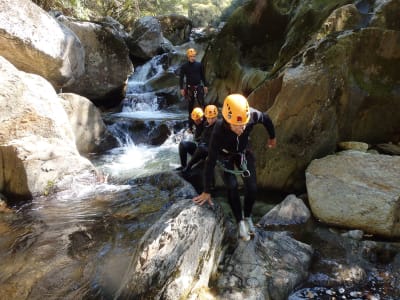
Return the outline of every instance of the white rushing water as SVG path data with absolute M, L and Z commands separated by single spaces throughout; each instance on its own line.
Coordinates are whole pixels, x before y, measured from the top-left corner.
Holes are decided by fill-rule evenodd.
M 156 173 L 176 169 L 180 164 L 178 150 L 178 144 L 183 139 L 190 139 L 191 135 L 186 133 L 183 129 L 174 129 L 175 125 L 183 123 L 187 118 L 187 112 L 178 110 L 172 107 L 167 107 L 163 101 L 162 97 L 157 96 L 156 93 L 147 91 L 143 87 L 147 80 L 159 75 L 163 70 L 157 62 L 157 59 L 153 59 L 135 70 L 135 72 L 128 81 L 127 95 L 120 112 L 111 115 L 112 118 L 123 120 L 126 126 L 119 126 L 115 124 L 109 126 L 109 129 L 117 139 L 120 145 L 107 153 L 102 155 L 95 163 L 104 173 L 112 178 L 125 179 L 146 176 Z M 150 128 L 163 124 L 167 125 L 170 131 L 170 135 L 162 145 L 153 146 L 148 143 L 143 143 L 135 144 L 131 135 L 135 133 L 130 132 L 126 123 L 141 122 Z

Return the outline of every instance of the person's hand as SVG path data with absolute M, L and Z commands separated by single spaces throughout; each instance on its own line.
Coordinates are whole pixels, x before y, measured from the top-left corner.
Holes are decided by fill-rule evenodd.
M 276 138 L 272 139 L 269 139 L 267 145 L 268 148 L 275 148 L 276 146 Z
M 180 92 L 183 97 L 185 97 L 185 89 L 181 89 Z
M 195 203 L 199 205 L 202 205 L 207 202 L 212 206 L 213 206 L 213 203 L 211 199 L 211 194 L 204 192 L 198 196 L 195 197 L 191 200 Z
M 208 92 L 208 87 L 204 87 L 204 94 L 206 95 Z

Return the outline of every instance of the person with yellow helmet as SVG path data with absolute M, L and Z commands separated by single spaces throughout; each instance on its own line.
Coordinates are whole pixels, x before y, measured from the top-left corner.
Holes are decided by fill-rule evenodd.
M 193 166 L 199 162 L 207 157 L 208 153 L 208 143 L 213 129 L 218 117 L 218 110 L 217 106 L 210 104 L 205 107 L 204 112 L 205 117 L 207 122 L 202 133 L 200 141 L 198 144 L 196 149 L 186 166 L 182 171 L 183 176 L 188 176 L 190 171 Z
M 238 224 L 238 230 L 240 238 L 246 241 L 250 240 L 250 235 L 255 234 L 255 229 L 251 218 L 252 210 L 256 198 L 257 186 L 255 159 L 253 154 L 249 149 L 249 137 L 254 125 L 260 123 L 265 127 L 268 133 L 269 137 L 267 144 L 268 148 L 274 148 L 276 145 L 275 130 L 273 122 L 267 114 L 250 107 L 246 98 L 239 94 L 231 94 L 226 97 L 223 104 L 222 113 L 223 118 L 217 121 L 209 141 L 208 154 L 205 165 L 203 178 L 204 184 L 203 192 L 192 200 L 197 204 L 202 205 L 206 202 L 213 206 L 210 192 L 214 169 L 218 161 L 223 169 L 223 180 L 227 190 L 228 201 L 234 216 Z M 237 175 L 241 175 L 243 180 L 245 192 L 244 197 L 243 214 L 238 189 Z
M 186 167 L 187 163 L 187 154 L 193 155 L 196 149 L 197 149 L 197 145 L 200 141 L 202 134 L 206 124 L 206 119 L 205 119 L 203 110 L 199 107 L 195 107 L 191 113 L 191 119 L 193 120 L 195 128 L 193 139 L 193 141 L 183 140 L 179 143 L 179 154 L 180 158 L 181 166 L 175 170 L 181 171 Z
M 188 61 L 181 65 L 180 69 L 179 80 L 180 92 L 183 97 L 188 101 L 189 125 L 189 129 L 192 129 L 193 125 L 194 125 L 190 117 L 191 112 L 195 106 L 199 106 L 203 109 L 205 105 L 204 101 L 204 97 L 208 92 L 208 85 L 205 78 L 204 71 L 203 67 L 201 63 L 196 61 L 196 50 L 193 48 L 188 48 L 186 52 L 187 57 Z

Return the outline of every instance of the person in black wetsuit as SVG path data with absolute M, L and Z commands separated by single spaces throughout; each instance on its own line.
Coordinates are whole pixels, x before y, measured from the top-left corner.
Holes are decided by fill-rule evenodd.
M 203 178 L 204 182 L 204 191 L 198 196 L 192 199 L 197 204 L 202 205 L 206 202 L 213 206 L 210 192 L 214 169 L 218 160 L 224 169 L 223 176 L 224 183 L 227 189 L 228 199 L 233 214 L 238 224 L 239 237 L 246 241 L 250 240 L 250 234 L 254 234 L 255 230 L 251 217 L 252 209 L 256 198 L 257 186 L 255 159 L 254 155 L 248 148 L 249 136 L 254 126 L 259 123 L 263 124 L 267 131 L 269 136 L 267 145 L 270 149 L 276 146 L 275 129 L 272 121 L 268 115 L 259 111 L 249 107 L 246 97 L 239 94 L 231 94 L 225 98 L 222 110 L 223 119 L 218 120 L 211 135 L 208 150 L 208 155 L 205 166 Z M 242 216 L 242 207 L 238 190 L 238 183 L 236 175 L 242 175 L 245 190 L 244 201 L 244 210 Z
M 193 155 L 197 148 L 197 144 L 200 142 L 202 134 L 207 122 L 204 116 L 204 111 L 199 107 L 197 107 L 192 110 L 191 115 L 191 119 L 193 120 L 195 128 L 193 139 L 193 141 L 182 140 L 179 144 L 179 153 L 181 164 L 182 165 L 175 170 L 182 171 L 186 167 L 187 163 L 187 154 Z
M 190 131 L 193 127 L 193 122 L 190 115 L 194 107 L 198 106 L 204 109 L 205 105 L 204 101 L 204 97 L 208 92 L 208 85 L 205 78 L 204 71 L 203 67 L 201 63 L 196 61 L 196 49 L 190 48 L 186 52 L 188 61 L 183 64 L 180 68 L 179 82 L 180 90 L 181 95 L 188 101 L 189 127 Z
M 208 145 L 210 137 L 218 116 L 218 108 L 214 105 L 209 104 L 205 107 L 204 111 L 204 115 L 207 121 L 206 125 L 203 130 L 200 141 L 198 144 L 196 149 L 186 166 L 182 171 L 182 175 L 187 175 L 195 164 L 206 158 L 208 154 Z

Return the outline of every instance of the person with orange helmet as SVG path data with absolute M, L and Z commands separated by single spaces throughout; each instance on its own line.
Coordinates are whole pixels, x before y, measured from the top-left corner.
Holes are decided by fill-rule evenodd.
M 180 68 L 179 80 L 180 92 L 183 97 L 188 101 L 189 125 L 190 130 L 194 125 L 192 120 L 190 117 L 191 112 L 195 106 L 199 106 L 203 109 L 205 105 L 204 101 L 204 97 L 208 92 L 208 85 L 205 78 L 204 71 L 203 67 L 201 63 L 196 61 L 196 50 L 193 48 L 189 48 L 186 52 L 187 57 L 188 61 L 183 64 Z
M 255 234 L 255 228 L 251 218 L 252 210 L 256 198 L 257 186 L 255 159 L 253 154 L 249 149 L 249 137 L 252 130 L 256 124 L 260 123 L 265 127 L 268 133 L 269 137 L 267 144 L 268 148 L 272 148 L 276 147 L 275 128 L 271 119 L 267 114 L 250 107 L 247 100 L 243 95 L 237 94 L 231 94 L 226 97 L 223 104 L 222 113 L 223 118 L 217 121 L 215 125 L 209 142 L 208 153 L 204 170 L 204 191 L 198 196 L 192 199 L 197 204 L 202 205 L 206 203 L 213 205 L 210 192 L 213 176 L 214 169 L 217 163 L 220 163 L 223 169 L 223 180 L 227 190 L 228 201 L 234 216 L 238 224 L 239 237 L 247 242 L 251 235 Z M 238 187 L 237 175 L 241 175 L 244 183 L 244 198 L 243 213 Z
M 188 176 L 190 171 L 193 166 L 199 162 L 207 157 L 208 153 L 208 145 L 211 134 L 218 117 L 218 110 L 217 106 L 210 104 L 205 107 L 204 112 L 205 117 L 207 122 L 202 133 L 200 141 L 198 144 L 196 149 L 186 166 L 182 171 L 183 176 Z
M 195 107 L 191 113 L 191 119 L 193 120 L 195 128 L 193 139 L 193 141 L 183 140 L 179 143 L 179 154 L 180 158 L 181 166 L 175 170 L 181 171 L 186 167 L 187 163 L 187 154 L 193 155 L 197 148 L 197 144 L 200 142 L 202 134 L 206 124 L 206 120 L 204 116 L 204 111 L 199 107 Z

